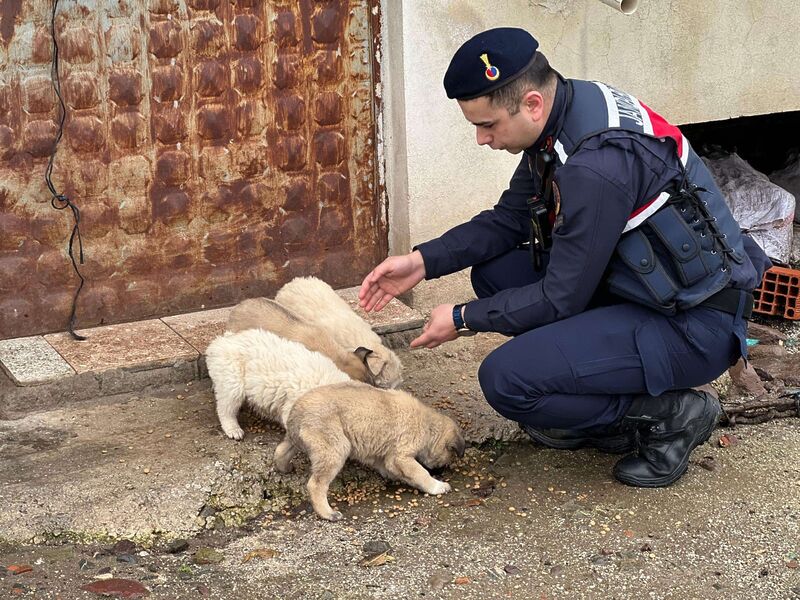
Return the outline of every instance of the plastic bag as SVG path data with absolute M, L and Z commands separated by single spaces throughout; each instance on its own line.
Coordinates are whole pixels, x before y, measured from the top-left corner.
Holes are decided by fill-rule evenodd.
M 787 164 L 784 168 L 774 172 L 769 175 L 769 179 L 774 183 L 792 194 L 797 202 L 800 195 L 800 153 L 793 153 L 789 158 Z M 794 222 L 800 224 L 800 212 L 796 205 L 794 216 Z
M 749 231 L 750 235 L 769 257 L 784 262 L 789 262 L 793 230 L 792 225 L 795 210 L 795 198 L 791 193 L 771 182 L 766 175 L 755 170 L 745 161 L 735 153 L 723 158 L 703 158 L 740 227 Z

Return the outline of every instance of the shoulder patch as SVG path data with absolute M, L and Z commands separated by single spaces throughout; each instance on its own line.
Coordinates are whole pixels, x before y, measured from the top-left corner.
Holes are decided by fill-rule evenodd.
M 554 231 L 563 225 L 564 219 L 563 215 L 560 214 L 561 204 L 561 196 L 560 191 L 556 182 L 552 180 L 553 203 L 554 201 L 553 214 L 553 223 L 552 230 Z
M 552 185 L 554 204 L 554 214 L 557 215 L 559 214 L 561 206 L 561 198 L 560 191 L 556 182 L 553 179 Z

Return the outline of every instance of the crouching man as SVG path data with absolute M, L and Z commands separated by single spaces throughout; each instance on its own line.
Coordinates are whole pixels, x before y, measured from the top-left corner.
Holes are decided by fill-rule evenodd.
M 709 437 L 720 416 L 720 405 L 712 395 L 690 389 L 715 379 L 746 352 L 746 321 L 752 309 L 752 292 L 770 261 L 740 230 L 706 168 L 679 130 L 633 96 L 602 83 L 565 79 L 550 67 L 533 37 L 522 29 L 502 28 L 482 32 L 460 46 L 444 76 L 444 88 L 476 130 L 477 143 L 522 156 L 519 164 L 495 207 L 417 247 L 410 254 L 387 258 L 365 277 L 358 297 L 364 310 L 380 310 L 394 297 L 421 282 L 469 267 L 477 299 L 463 305 L 444 304 L 435 308 L 413 347 L 432 348 L 463 334 L 492 331 L 514 336 L 484 359 L 477 375 L 488 403 L 500 414 L 519 423 L 535 441 L 554 448 L 592 447 L 625 455 L 614 467 L 614 476 L 625 484 L 647 487 L 669 486 L 687 470 L 690 453 Z

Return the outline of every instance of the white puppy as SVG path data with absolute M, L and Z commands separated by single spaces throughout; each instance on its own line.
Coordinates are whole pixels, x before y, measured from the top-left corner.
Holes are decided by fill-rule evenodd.
M 348 350 L 352 351 L 360 347 L 366 348 L 373 351 L 367 357 L 367 363 L 375 379 L 375 385 L 382 388 L 396 388 L 402 381 L 402 365 L 395 353 L 383 345 L 380 338 L 366 321 L 357 315 L 343 299 L 326 282 L 314 277 L 298 277 L 289 282 L 278 291 L 275 300 L 292 311 L 299 317 L 325 330 L 335 341 Z
M 330 359 L 317 352 L 310 351 L 300 343 L 284 339 L 270 332 L 259 329 L 250 329 L 236 333 L 228 333 L 213 340 L 206 349 L 206 361 L 209 374 L 213 384 L 218 416 L 223 430 L 228 437 L 238 440 L 243 438 L 244 432 L 239 425 L 237 415 L 245 399 L 264 416 L 285 426 L 290 412 L 296 400 L 311 389 L 324 385 L 350 381 L 349 377 L 337 368 Z

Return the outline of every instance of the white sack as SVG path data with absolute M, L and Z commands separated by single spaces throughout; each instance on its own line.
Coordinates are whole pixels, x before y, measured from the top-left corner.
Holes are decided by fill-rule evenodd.
M 800 154 L 794 153 L 789 159 L 787 166 L 780 170 L 772 172 L 769 176 L 770 180 L 793 195 L 796 202 L 800 195 Z M 794 219 L 795 223 L 800 223 L 800 213 L 796 205 Z
M 792 238 L 792 223 L 795 210 L 795 199 L 793 195 L 782 188 L 770 182 L 767 176 L 755 170 L 735 153 L 727 157 L 716 159 L 703 158 L 740 227 L 749 230 L 751 236 L 761 247 L 769 257 L 785 262 L 789 262 Z

